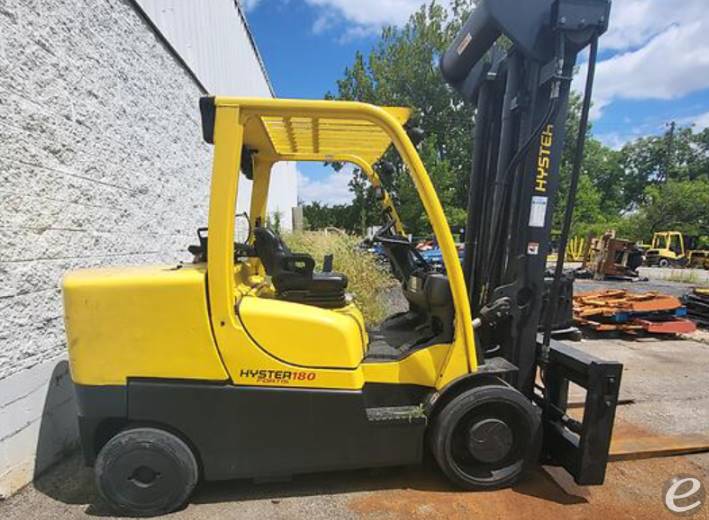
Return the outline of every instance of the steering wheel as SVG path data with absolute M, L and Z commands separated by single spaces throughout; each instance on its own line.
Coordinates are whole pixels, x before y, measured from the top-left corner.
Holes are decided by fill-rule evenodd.
M 375 234 L 373 238 L 373 242 L 379 242 L 385 245 L 400 246 L 404 246 L 413 253 L 415 259 L 419 266 L 428 269 L 429 265 L 420 253 L 408 239 L 400 235 L 392 234 L 391 231 L 396 223 L 392 220 L 381 228 Z
M 372 238 L 372 242 L 381 242 L 386 236 L 393 227 L 393 221 L 391 221 L 379 228 Z

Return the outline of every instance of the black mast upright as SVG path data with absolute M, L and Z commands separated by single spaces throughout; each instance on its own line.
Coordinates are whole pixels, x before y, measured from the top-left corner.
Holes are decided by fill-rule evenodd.
M 550 249 L 552 215 L 559 182 L 559 173 L 571 81 L 578 54 L 591 43 L 595 50 L 598 37 L 607 29 L 610 1 L 605 0 L 481 0 L 441 60 L 441 71 L 447 82 L 477 107 L 473 159 L 469 188 L 465 254 L 463 268 L 474 316 L 482 318 L 478 333 L 482 347 L 479 356 L 503 356 L 518 367 L 516 387 L 531 397 L 537 363 L 537 336 L 540 323 L 547 255 Z M 574 199 L 570 197 L 566 212 L 569 223 Z M 552 304 L 558 291 L 558 280 L 552 289 Z M 496 43 L 503 35 L 512 45 Z

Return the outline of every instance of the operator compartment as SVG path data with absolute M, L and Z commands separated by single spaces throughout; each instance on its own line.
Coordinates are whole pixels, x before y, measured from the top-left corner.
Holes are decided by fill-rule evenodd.
M 366 327 L 362 313 L 346 292 L 347 278 L 343 273 L 331 272 L 326 258 L 326 271 L 314 271 L 315 261 L 309 253 L 292 253 L 282 239 L 271 229 L 259 226 L 252 229 L 254 246 L 249 254 L 258 259 L 270 281 L 244 290 L 236 305 L 237 314 L 244 328 L 258 347 L 278 359 L 287 363 L 310 368 L 355 368 L 362 362 L 397 361 L 420 349 L 453 342 L 453 326 L 455 310 L 448 277 L 430 267 L 405 237 L 390 233 L 391 226 L 384 227 L 374 239 L 381 244 L 389 259 L 393 273 L 400 280 L 402 292 L 409 310 L 391 315 L 375 326 Z
M 72 379 L 76 384 L 91 385 L 108 385 L 125 384 L 130 377 L 172 378 L 225 381 L 227 375 L 220 360 L 210 328 L 205 286 L 206 270 L 204 265 L 180 265 L 174 266 L 121 267 L 86 269 L 71 272 L 64 277 L 63 284 L 65 319 Z
M 346 292 L 348 280 L 344 274 L 332 271 L 326 264 L 324 271 L 316 271 L 314 258 L 308 253 L 293 252 L 276 232 L 267 227 L 257 226 L 251 230 L 253 248 L 246 244 L 237 244 L 236 266 L 248 266 L 249 259 L 257 259 L 268 278 L 258 278 L 255 285 L 248 283 L 250 269 L 244 269 L 246 286 L 237 297 L 236 314 L 244 329 L 257 347 L 279 360 L 296 366 L 312 368 L 356 368 L 364 357 L 368 341 L 363 315 Z
M 401 284 L 409 309 L 386 318 L 379 326 L 368 329 L 370 342 L 366 360 L 374 362 L 400 359 L 419 349 L 438 344 L 445 344 L 453 341 L 453 326 L 455 311 L 449 281 L 446 275 L 434 271 L 421 256 L 408 239 L 392 232 L 393 225 L 383 227 L 373 239 L 380 243 L 390 263 L 392 271 Z
M 256 347 L 278 362 L 301 367 L 350 370 L 358 368 L 363 362 L 382 362 L 402 360 L 417 351 L 428 347 L 453 343 L 453 325 L 456 309 L 447 277 L 430 269 L 406 237 L 405 229 L 386 187 L 391 183 L 394 169 L 386 167 L 385 155 L 390 148 L 397 128 L 419 140 L 416 126 L 405 126 L 411 115 L 411 109 L 395 107 L 352 106 L 373 114 L 345 115 L 333 112 L 320 113 L 316 102 L 306 111 L 272 110 L 241 100 L 239 115 L 243 128 L 239 148 L 237 176 L 230 170 L 220 185 L 220 193 L 227 189 L 237 193 L 241 175 L 252 182 L 248 211 L 237 214 L 231 191 L 225 196 L 228 201 L 229 225 L 210 217 L 209 230 L 221 240 L 218 252 L 208 255 L 206 237 L 201 237 L 194 260 L 208 262 L 210 271 L 210 302 L 213 314 L 218 300 L 234 305 L 238 321 Z M 280 227 L 268 228 L 273 212 L 268 200 L 269 187 L 279 174 L 276 164 L 286 162 L 323 162 L 342 165 L 349 164 L 369 180 L 379 202 L 386 225 L 377 238 L 386 250 L 407 302 L 408 310 L 394 314 L 373 328 L 366 328 L 363 314 L 347 291 L 348 277 L 333 270 L 333 256 L 327 253 L 319 271 L 311 254 L 291 251 L 278 232 Z M 204 138 L 212 144 L 217 102 L 212 98 L 203 98 L 201 104 Z M 217 275 L 237 273 L 233 300 L 211 290 Z M 240 235 L 230 219 L 244 215 L 249 232 Z M 394 147 L 406 171 L 412 174 L 410 162 L 401 157 L 399 148 Z M 375 122 L 377 116 L 387 120 L 387 125 Z M 421 355 L 430 364 L 432 359 Z M 215 332 L 218 339 L 220 327 Z

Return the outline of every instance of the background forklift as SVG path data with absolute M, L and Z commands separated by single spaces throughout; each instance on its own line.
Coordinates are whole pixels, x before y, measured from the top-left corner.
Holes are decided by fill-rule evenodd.
M 652 244 L 645 254 L 647 266 L 670 267 L 688 267 L 705 268 L 709 269 L 709 250 L 705 248 L 700 249 L 701 245 L 700 237 L 684 235 L 681 231 L 662 231 L 654 233 L 652 240 Z
M 482 0 L 440 62 L 444 78 L 477 108 L 465 257 L 462 265 L 438 198 L 405 127 L 410 111 L 349 102 L 227 98 L 203 98 L 200 103 L 204 138 L 215 147 L 207 234 L 202 232 L 196 254 L 206 261 L 190 265 L 93 269 L 70 272 L 64 279 L 65 314 L 72 378 L 76 387 L 82 448 L 87 462 L 95 467 L 97 487 L 108 503 L 125 514 L 148 515 L 171 511 L 186 502 L 198 480 L 286 476 L 304 472 L 419 463 L 426 443 L 445 475 L 463 489 L 488 489 L 512 485 L 529 465 L 540 461 L 564 466 L 579 484 L 603 483 L 622 368 L 550 340 L 555 305 L 561 290 L 561 274 L 588 114 L 598 38 L 608 27 L 608 0 Z M 271 167 L 276 161 L 343 161 L 370 170 L 392 143 L 409 170 L 441 251 L 446 274 L 432 270 L 390 220 L 376 235 L 401 282 L 409 307 L 369 331 L 346 291 L 347 277 L 335 272 L 315 272 L 311 255 L 291 252 L 274 232 L 264 226 Z M 578 148 L 557 265 L 545 316 L 541 312 L 545 265 L 571 76 L 578 52 L 590 44 L 591 51 Z M 235 202 L 241 170 L 253 179 L 249 238 L 243 243 L 234 243 Z M 566 412 L 569 381 L 587 389 L 582 421 L 569 418 Z M 505 51 L 495 43 L 503 34 L 513 44 Z

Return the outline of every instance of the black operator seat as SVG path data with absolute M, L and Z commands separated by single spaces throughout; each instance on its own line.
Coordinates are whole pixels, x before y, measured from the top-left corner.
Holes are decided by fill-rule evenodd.
M 261 261 L 266 272 L 271 278 L 279 299 L 327 308 L 337 308 L 346 305 L 346 299 L 345 290 L 348 284 L 348 279 L 344 274 L 333 272 L 314 272 L 315 262 L 310 254 L 300 253 L 292 253 L 282 239 L 276 235 L 274 231 L 265 227 L 255 227 L 254 232 L 254 243 L 256 254 Z

